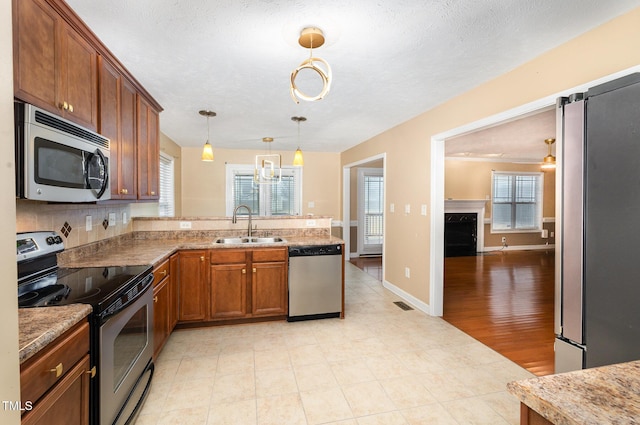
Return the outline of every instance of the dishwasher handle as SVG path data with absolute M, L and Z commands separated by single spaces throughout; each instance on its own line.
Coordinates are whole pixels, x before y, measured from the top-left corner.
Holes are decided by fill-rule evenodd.
M 289 246 L 289 257 L 317 256 L 326 255 L 342 255 L 342 244 L 333 244 L 331 245 L 316 245 L 294 246 Z

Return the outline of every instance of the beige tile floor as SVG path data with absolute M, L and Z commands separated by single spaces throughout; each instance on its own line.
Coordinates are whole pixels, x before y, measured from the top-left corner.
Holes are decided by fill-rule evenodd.
M 195 424 L 263 425 L 330 424 L 350 425 L 451 424 L 519 424 L 519 402 L 506 391 L 506 383 L 512 380 L 527 378 L 533 375 L 439 318 L 431 317 L 416 310 L 404 311 L 392 303 L 399 298 L 382 287 L 381 282 L 352 265 L 346 264 L 346 320 L 330 319 L 292 323 L 277 322 L 174 331 L 158 359 L 152 389 L 137 421 L 136 425 Z

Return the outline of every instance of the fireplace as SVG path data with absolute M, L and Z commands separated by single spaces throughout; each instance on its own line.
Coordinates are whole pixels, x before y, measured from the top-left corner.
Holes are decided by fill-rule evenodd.
M 470 256 L 476 255 L 477 251 L 477 213 L 445 213 L 444 240 L 445 243 L 444 252 L 445 257 Z
M 478 252 L 484 252 L 484 235 L 485 207 L 487 200 L 461 199 L 446 199 L 445 204 L 444 217 L 445 221 L 444 230 L 444 256 L 476 255 Z M 452 218 L 447 220 L 448 215 Z

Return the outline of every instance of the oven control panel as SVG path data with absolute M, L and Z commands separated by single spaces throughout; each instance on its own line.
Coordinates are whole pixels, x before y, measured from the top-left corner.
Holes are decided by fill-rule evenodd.
M 64 243 L 61 237 L 52 231 L 41 231 L 39 232 L 33 232 L 17 233 L 16 236 L 17 261 L 19 262 L 43 256 L 48 254 L 57 253 L 64 250 Z

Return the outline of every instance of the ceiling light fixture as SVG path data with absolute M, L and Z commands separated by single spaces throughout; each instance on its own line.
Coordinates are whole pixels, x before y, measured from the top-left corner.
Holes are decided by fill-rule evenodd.
M 300 148 L 300 122 L 303 122 L 307 120 L 306 117 L 299 116 L 295 116 L 290 119 L 298 123 L 298 147 L 294 154 L 293 165 L 296 166 L 303 166 L 304 164 L 303 156 L 302 152 Z
M 555 156 L 551 153 L 552 148 L 552 144 L 554 144 L 556 139 L 554 138 L 549 138 L 544 141 L 547 144 L 548 148 L 548 155 L 544 157 L 543 162 L 541 168 L 544 170 L 555 169 L 556 167 L 556 160 Z
M 257 184 L 276 184 L 280 182 L 282 173 L 281 164 L 281 155 L 277 154 L 271 154 L 271 143 L 275 140 L 271 137 L 265 137 L 261 140 L 265 143 L 268 143 L 269 148 L 268 151 L 269 153 L 265 155 L 256 155 L 255 159 L 254 178 L 254 182 Z
M 300 65 L 291 72 L 290 81 L 290 93 L 293 100 L 299 104 L 299 99 L 307 101 L 313 101 L 323 99 L 329 91 L 331 84 L 331 79 L 332 73 L 329 64 L 324 60 L 313 56 L 313 48 L 321 47 L 325 41 L 324 34 L 319 28 L 311 27 L 307 27 L 302 30 L 298 42 L 302 47 L 310 49 L 310 57 L 302 62 Z M 318 95 L 314 96 L 309 95 L 301 91 L 297 86 L 295 80 L 301 70 L 310 69 L 317 73 L 321 78 L 323 85 L 322 89 Z M 322 64 L 327 69 L 317 66 L 318 63 Z
M 205 162 L 214 162 L 214 156 L 212 146 L 209 141 L 210 137 L 209 118 L 217 115 L 215 112 L 207 110 L 199 110 L 199 114 L 207 118 L 207 139 L 204 145 L 201 160 Z

